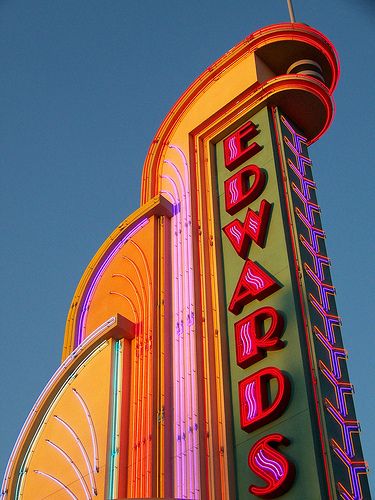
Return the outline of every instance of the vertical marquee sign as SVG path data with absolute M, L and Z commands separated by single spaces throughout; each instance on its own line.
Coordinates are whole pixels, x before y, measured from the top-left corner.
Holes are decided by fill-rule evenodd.
M 62 362 L 33 407 L 18 438 L 5 473 L 0 497 L 5 500 L 47 498 L 154 498 L 204 500 L 244 500 L 250 498 L 286 498 L 290 500 L 368 500 L 370 496 L 355 414 L 326 252 L 307 147 L 327 130 L 334 116 L 333 93 L 338 80 L 339 66 L 335 49 L 325 36 L 307 25 L 286 23 L 263 28 L 246 38 L 201 74 L 178 100 L 161 125 L 152 142 L 143 169 L 140 207 L 117 226 L 98 250 L 80 280 L 67 317 Z
M 310 485 L 312 498 L 320 498 L 319 476 L 324 473 L 315 458 L 318 442 L 315 437 L 317 427 L 309 409 L 312 396 L 308 379 L 300 308 L 291 259 L 290 244 L 278 159 L 274 147 L 269 111 L 266 107 L 249 119 L 216 146 L 218 189 L 224 193 L 220 198 L 220 215 L 223 232 L 223 253 L 232 386 L 238 490 L 243 492 L 249 489 L 248 477 L 241 472 L 247 464 L 254 474 L 254 482 L 250 486 L 250 491 L 254 496 L 267 497 L 278 496 L 289 490 L 294 483 L 294 498 L 302 497 L 306 483 Z M 298 471 L 298 480 L 294 481 L 296 467 Z
M 324 485 L 331 473 L 340 478 L 336 491 L 345 499 L 370 498 L 366 483 L 361 485 L 361 476 L 367 472 L 365 462 L 355 459 L 362 454 L 352 399 L 352 388 L 349 382 L 339 328 L 340 321 L 336 311 L 329 269 L 330 262 L 326 254 L 310 160 L 308 156 L 306 140 L 277 109 L 266 107 L 254 115 L 246 116 L 232 133 L 216 144 L 216 172 L 221 225 L 230 359 L 238 492 L 245 497 L 246 488 L 254 497 L 275 498 L 289 491 L 290 498 L 327 498 Z M 249 487 L 247 475 L 243 473 L 246 463 L 255 478 Z M 324 459 L 325 449 L 329 449 L 329 456 Z

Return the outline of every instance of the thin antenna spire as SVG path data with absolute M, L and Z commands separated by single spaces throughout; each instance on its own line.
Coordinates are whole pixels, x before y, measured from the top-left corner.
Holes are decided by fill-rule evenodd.
M 291 24 L 296 22 L 295 19 L 294 11 L 292 3 L 292 0 L 287 0 L 289 13 L 290 17 Z

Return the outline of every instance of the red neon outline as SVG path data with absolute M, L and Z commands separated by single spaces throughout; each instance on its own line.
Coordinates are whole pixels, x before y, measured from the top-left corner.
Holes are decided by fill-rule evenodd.
M 278 350 L 285 347 L 285 343 L 280 338 L 283 333 L 284 327 L 284 320 L 282 315 L 277 310 L 269 306 L 260 308 L 243 319 L 235 323 L 234 327 L 235 331 L 236 346 L 237 364 L 242 368 L 246 368 L 260 360 L 266 356 L 268 350 Z M 247 345 L 249 353 L 244 355 L 244 336 L 249 339 Z M 265 333 L 264 329 L 264 323 L 266 319 L 271 319 L 271 323 Z
M 272 205 L 267 200 L 262 200 L 259 211 L 258 213 L 249 208 L 243 225 L 237 218 L 222 228 L 238 255 L 244 259 L 246 258 L 251 240 L 253 240 L 259 247 L 264 248 L 265 244 L 265 238 L 269 223 L 271 210 Z M 241 236 L 238 238 L 234 235 L 236 234 Z
M 295 465 L 287 459 L 282 453 L 274 448 L 279 445 L 288 446 L 290 443 L 289 439 L 278 433 L 274 433 L 266 436 L 257 441 L 253 446 L 248 455 L 248 466 L 256 475 L 266 482 L 266 486 L 261 487 L 254 485 L 250 485 L 249 492 L 253 495 L 263 498 L 275 498 L 285 493 L 289 490 L 293 483 L 295 475 Z M 263 456 L 263 464 L 257 459 L 264 449 L 267 453 L 266 458 L 267 462 L 265 464 Z M 274 475 L 280 475 L 281 468 L 283 475 L 277 480 Z M 272 461 L 276 462 L 277 466 L 272 467 Z
M 225 166 L 228 170 L 232 171 L 238 166 L 243 163 L 256 154 L 263 148 L 255 142 L 248 145 L 249 141 L 258 135 L 259 131 L 252 121 L 248 121 L 238 129 L 238 130 L 223 141 Z
M 239 394 L 240 420 L 241 428 L 247 432 L 251 432 L 263 426 L 281 416 L 289 403 L 291 391 L 291 385 L 288 377 L 279 369 L 275 367 L 266 367 L 245 378 L 238 383 Z M 276 396 L 271 404 L 269 400 L 269 380 L 276 379 L 278 383 L 278 388 Z M 252 383 L 253 390 L 252 391 L 250 404 L 246 402 L 246 396 L 247 388 Z M 250 417 L 248 413 L 253 413 Z
M 248 258 L 244 265 L 230 303 L 228 308 L 230 312 L 236 315 L 240 314 L 244 306 L 256 299 L 261 300 L 272 294 L 282 286 L 277 282 L 265 271 L 257 264 Z
M 231 216 L 257 199 L 263 191 L 266 183 L 266 174 L 256 165 L 252 164 L 244 167 L 238 172 L 226 180 L 224 181 L 225 195 L 225 202 L 226 210 Z M 254 177 L 254 181 L 250 184 L 250 177 Z
M 260 47 L 279 41 L 292 39 L 303 43 L 310 44 L 324 54 L 329 64 L 332 75 L 332 83 L 329 88 L 315 79 L 304 76 L 286 75 L 261 84 L 256 89 L 252 89 L 251 95 L 255 92 L 254 98 L 258 96 L 258 91 L 262 95 L 261 99 L 265 101 L 267 97 L 267 88 L 269 84 L 278 86 L 282 79 L 288 79 L 292 84 L 291 88 L 304 81 L 310 87 L 309 91 L 316 92 L 311 87 L 321 86 L 321 90 L 325 89 L 326 97 L 330 98 L 338 82 L 340 71 L 340 66 L 336 50 L 328 38 L 318 31 L 304 24 L 298 23 L 279 23 L 261 29 L 253 33 L 220 58 L 195 80 L 178 100 L 172 108 L 160 126 L 151 145 L 147 155 L 142 175 L 142 184 L 141 203 L 144 203 L 158 192 L 158 170 L 161 163 L 162 152 L 169 139 L 174 128 L 191 104 L 201 93 L 205 91 L 222 72 L 228 70 L 246 54 L 255 52 Z M 331 121 L 333 101 L 331 104 L 331 109 L 328 114 L 329 118 L 322 131 L 310 139 L 310 143 L 315 142 L 327 129 Z

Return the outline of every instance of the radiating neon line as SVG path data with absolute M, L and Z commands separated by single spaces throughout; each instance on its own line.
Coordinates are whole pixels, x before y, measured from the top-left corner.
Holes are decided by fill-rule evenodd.
M 182 458 L 182 431 L 183 425 L 182 421 L 184 396 L 181 373 L 183 360 L 183 352 L 181 355 L 182 343 L 179 336 L 183 333 L 180 329 L 180 325 L 182 310 L 182 300 L 180 296 L 180 279 L 179 274 L 181 267 L 179 260 L 180 255 L 179 250 L 180 241 L 179 237 L 181 225 L 181 203 L 176 183 L 170 176 L 162 175 L 161 177 L 169 181 L 172 186 L 174 193 L 174 198 L 179 202 L 180 210 L 172 219 L 173 226 L 172 243 L 174 240 L 174 248 L 172 248 L 173 272 L 174 282 L 172 284 L 174 299 L 172 304 L 174 311 L 176 331 L 176 336 L 174 336 L 174 346 L 173 351 L 174 361 L 173 365 L 176 376 L 176 383 L 173 385 L 174 389 L 175 411 L 175 435 L 176 439 L 175 444 L 176 451 L 175 456 L 175 474 L 176 478 L 175 483 L 175 493 L 179 498 L 183 495 L 182 491 L 185 491 L 184 466 Z
M 111 321 L 111 317 L 87 337 L 64 361 L 59 367 L 46 385 L 30 412 L 23 426 L 11 453 L 4 476 L 2 487 L 2 492 L 7 491 L 7 485 L 10 477 L 9 472 L 12 466 L 19 444 L 24 438 L 29 426 L 29 424 L 39 411 L 38 407 L 55 382 L 60 378 L 65 370 L 71 363 L 86 347 L 95 337 L 100 335 L 102 331 L 102 326 Z M 51 410 L 70 380 L 69 377 L 61 387 L 41 419 L 27 450 L 24 454 L 23 460 L 19 468 L 18 478 L 15 490 L 15 497 L 18 498 L 19 492 L 22 488 L 22 483 L 26 473 L 26 465 L 30 455 L 30 451 L 42 429 L 46 416 Z M 105 340 L 84 358 L 76 368 L 71 376 L 78 373 L 82 366 L 84 365 L 107 345 L 108 341 Z
M 77 466 L 68 454 L 60 447 L 59 446 L 48 439 L 46 439 L 47 444 L 48 444 L 56 450 L 60 455 L 64 457 L 66 461 L 70 464 L 79 480 L 86 496 L 87 500 L 91 500 L 92 498 L 89 491 L 88 487 L 83 476 L 81 472 Z
M 77 434 L 70 425 L 57 415 L 54 415 L 54 418 L 65 427 L 72 436 L 77 443 L 84 459 L 89 475 L 92 490 L 94 495 L 97 495 L 97 489 L 91 463 L 86 450 Z
M 192 467 L 190 470 L 190 482 L 191 486 L 190 491 L 194 498 L 200 498 L 200 479 L 199 456 L 199 443 L 197 430 L 198 428 L 197 418 L 198 412 L 197 389 L 197 376 L 195 352 L 196 351 L 195 328 L 191 324 L 188 329 L 189 357 L 190 364 L 189 368 L 192 375 L 187 379 L 191 381 L 191 389 L 189 390 L 190 402 L 190 424 L 188 430 L 192 428 L 191 435 L 191 443 Z M 181 149 L 172 145 L 171 148 L 176 150 L 180 156 L 184 166 L 185 181 L 182 186 L 186 195 L 186 199 L 185 224 L 187 224 L 187 241 L 185 247 L 186 276 L 187 288 L 184 289 L 188 294 L 188 307 L 187 316 L 192 315 L 194 310 L 194 287 L 192 233 L 192 216 L 190 186 L 189 166 L 186 157 Z M 182 183 L 182 177 L 180 174 L 180 179 Z
M 113 278 L 118 277 L 124 278 L 130 285 L 132 288 L 136 296 L 138 305 L 138 310 L 140 311 L 142 308 L 140 295 L 136 287 L 131 279 L 127 276 L 123 274 L 119 273 L 114 273 L 112 276 Z M 111 292 L 114 293 L 116 292 Z
M 184 178 L 176 164 L 169 160 L 164 160 L 175 172 L 181 188 L 180 202 L 183 222 L 178 220 L 182 231 L 177 231 L 177 245 L 175 249 L 175 257 L 184 263 L 184 272 L 181 278 L 181 284 L 177 271 L 177 279 L 176 283 L 181 294 L 185 305 L 181 313 L 186 313 L 186 319 L 183 324 L 182 319 L 179 323 L 181 338 L 175 340 L 179 355 L 180 365 L 185 377 L 176 384 L 180 386 L 179 395 L 181 403 L 181 416 L 185 415 L 186 420 L 181 422 L 182 426 L 179 432 L 177 426 L 177 447 L 182 446 L 182 450 L 187 450 L 181 455 L 183 476 L 180 480 L 183 484 L 179 487 L 180 481 L 176 481 L 176 496 L 186 496 L 192 498 L 199 496 L 199 453 L 197 414 L 196 363 L 195 354 L 194 303 L 193 276 L 190 192 L 185 185 L 189 186 L 189 171 L 186 157 L 180 148 L 173 146 L 169 146 L 176 151 L 182 161 L 184 169 Z M 189 483 L 186 483 L 185 474 L 189 471 Z M 187 402 L 187 413 L 182 409 Z
M 140 323 L 139 322 L 139 316 L 137 311 L 132 300 L 126 295 L 119 292 L 113 291 L 109 291 L 109 294 L 112 295 L 116 295 L 121 297 L 126 300 L 129 304 L 131 308 L 136 324 Z
M 96 472 L 99 472 L 99 462 L 98 445 L 97 438 L 93 421 L 90 412 L 86 403 L 83 398 L 78 391 L 74 388 L 72 388 L 73 393 L 74 393 L 81 405 L 83 409 L 89 426 L 91 439 L 93 450 L 93 463 L 95 467 Z
M 327 337 L 331 343 L 336 343 L 334 328 L 340 326 L 341 322 L 340 318 L 336 315 L 330 314 L 324 310 L 322 306 L 318 300 L 311 294 L 309 296 L 310 302 L 323 319 L 326 333 L 327 333 Z
M 58 479 L 51 475 L 39 470 L 34 470 L 35 473 L 43 476 L 49 479 L 64 489 L 65 492 L 71 496 L 74 500 L 78 500 L 78 497 L 63 483 Z
M 85 292 L 85 297 L 81 309 L 79 313 L 78 326 L 76 337 L 76 346 L 82 343 L 86 318 L 90 302 L 94 291 L 104 271 L 118 251 L 124 246 L 126 242 L 130 240 L 137 232 L 149 222 L 149 218 L 144 218 L 139 222 L 129 231 L 126 234 L 115 246 L 105 258 L 103 262 L 96 269 L 91 282 L 88 288 Z
M 142 397 L 144 373 L 145 368 L 144 349 L 144 331 L 147 330 L 147 319 L 146 306 L 147 300 L 144 283 L 139 269 L 135 262 L 127 256 L 123 256 L 123 259 L 127 261 L 133 268 L 137 277 L 142 295 L 142 307 L 141 311 L 142 319 L 142 324 L 136 331 L 136 359 L 137 367 L 134 390 L 134 415 L 132 427 L 133 445 L 131 449 L 132 477 L 130 485 L 130 493 L 132 496 L 137 495 L 142 495 L 143 489 L 142 472 L 141 472 L 143 451 L 141 443 L 142 441 L 142 426 L 143 404 L 143 397 Z
M 188 389 L 188 421 L 186 430 L 189 437 L 190 453 L 191 457 L 189 471 L 190 496 L 194 498 L 199 497 L 200 493 L 199 462 L 199 446 L 196 420 L 198 411 L 197 408 L 197 390 L 196 367 L 195 351 L 196 347 L 195 336 L 195 329 L 190 325 L 187 332 L 187 343 L 189 352 L 188 359 L 189 366 L 187 375 Z M 186 207 L 184 211 L 184 223 L 187 228 L 184 247 L 185 271 L 185 284 L 184 288 L 187 299 L 187 317 L 193 313 L 194 309 L 194 287 L 193 264 L 192 231 L 192 218 L 190 187 L 189 166 L 185 155 L 181 149 L 174 145 L 170 145 L 170 148 L 176 151 L 179 155 L 184 167 L 184 178 L 178 169 L 174 165 L 178 177 L 180 181 Z M 188 429 L 194 429 L 195 431 L 190 433 Z
M 152 316 L 152 307 L 151 303 L 152 291 L 152 283 L 151 274 L 145 254 L 141 247 L 136 242 L 132 241 L 130 243 L 135 246 L 141 256 L 147 277 L 147 291 L 146 295 L 147 299 L 147 307 L 148 311 L 146 327 L 146 343 L 144 343 L 145 368 L 147 381 L 147 385 L 144 398 L 146 401 L 146 434 L 145 438 L 146 442 L 145 450 L 146 472 L 145 470 L 146 480 L 145 489 L 142 495 L 147 495 L 151 494 L 152 484 L 151 460 L 152 452 L 151 448 L 152 430 L 151 414 L 152 410 L 152 397 L 151 393 L 152 389 L 152 356 L 150 355 L 152 348 L 152 330 L 150 320 Z
M 151 345 L 152 333 L 150 326 L 150 320 L 152 312 L 150 299 L 151 295 L 151 276 L 145 255 L 141 248 L 133 241 L 130 242 L 139 252 L 145 268 L 148 282 L 147 292 L 140 270 L 136 264 L 129 257 L 124 257 L 127 261 L 131 263 L 136 272 L 142 292 L 143 298 L 143 306 L 142 311 L 144 320 L 142 338 L 139 344 L 139 349 L 142 349 L 142 356 L 139 357 L 138 370 L 139 382 L 137 385 L 137 394 L 142 394 L 137 396 L 138 405 L 136 406 L 137 418 L 136 432 L 139 445 L 136 449 L 134 461 L 135 464 L 134 473 L 136 477 L 134 482 L 136 486 L 135 494 L 143 496 L 148 495 L 151 487 L 150 468 L 151 453 L 150 449 L 151 423 L 150 418 L 151 407 L 150 398 L 151 370 L 149 366 L 149 349 L 148 345 Z M 139 481 L 137 478 L 138 469 L 138 465 L 141 469 Z M 144 380 L 147 380 L 147 387 L 144 387 Z M 146 419 L 146 425 L 143 424 Z M 146 406 L 146 411 L 143 410 Z M 142 369 L 140 365 L 142 362 Z

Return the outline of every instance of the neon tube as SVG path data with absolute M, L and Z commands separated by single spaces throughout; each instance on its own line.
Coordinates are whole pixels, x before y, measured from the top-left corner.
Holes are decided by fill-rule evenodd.
M 95 479 L 93 473 L 92 466 L 89 459 L 87 452 L 77 434 L 68 423 L 58 416 L 54 414 L 54 418 L 64 426 L 73 437 L 78 445 L 85 462 L 89 475 L 92 491 L 95 496 L 97 495 L 97 491 Z
M 334 407 L 330 401 L 326 398 L 325 402 L 327 409 L 341 427 L 342 428 L 343 440 L 347 454 L 349 458 L 353 458 L 355 455 L 352 437 L 352 433 L 359 433 L 360 429 L 359 422 L 355 420 L 348 420 L 344 419 L 339 411 Z
M 87 500 L 91 500 L 91 496 L 87 485 L 81 472 L 78 468 L 77 466 L 68 454 L 60 447 L 48 439 L 44 440 L 57 451 L 62 456 L 63 456 L 66 461 L 70 464 L 79 480 L 86 496 Z
M 295 157 L 295 163 L 288 159 L 288 166 L 298 178 L 300 184 L 300 188 L 292 181 L 292 190 L 304 205 L 304 213 L 298 208 L 294 209 L 298 217 L 307 229 L 310 241 L 301 235 L 299 238 L 301 243 L 309 253 L 314 264 L 314 269 L 304 263 L 305 272 L 316 286 L 321 300 L 316 299 L 312 293 L 309 294 L 309 299 L 312 306 L 319 314 L 322 319 L 324 327 L 323 333 L 315 324 L 314 329 L 315 337 L 327 350 L 330 360 L 331 370 L 320 360 L 319 367 L 322 374 L 332 385 L 335 391 L 337 407 L 326 398 L 325 402 L 327 411 L 340 427 L 341 431 L 344 450 L 333 440 L 333 449 L 336 455 L 340 459 L 347 469 L 353 494 L 348 492 L 341 483 L 337 485 L 342 498 L 349 500 L 358 500 L 362 499 L 359 475 L 366 473 L 366 466 L 364 461 L 351 461 L 355 454 L 352 432 L 359 432 L 359 425 L 358 421 L 346 418 L 348 414 L 346 402 L 346 396 L 352 394 L 352 385 L 343 378 L 340 362 L 346 358 L 346 351 L 341 347 L 336 345 L 336 338 L 335 329 L 340 327 L 341 322 L 339 317 L 329 312 L 330 308 L 329 296 L 334 294 L 334 287 L 329 283 L 325 283 L 324 266 L 329 266 L 330 262 L 327 256 L 320 254 L 320 239 L 325 238 L 325 232 L 320 228 L 316 227 L 315 214 L 320 212 L 319 206 L 311 200 L 311 191 L 316 189 L 316 184 L 306 175 L 306 169 L 312 167 L 312 163 L 302 152 L 306 139 L 297 133 L 284 117 L 280 117 L 282 122 L 291 134 L 292 140 L 285 136 L 283 141 Z
M 342 497 L 346 500 L 363 500 L 364 498 L 362 494 L 361 486 L 359 478 L 360 474 L 367 474 L 367 467 L 364 461 L 356 461 L 352 460 L 338 444 L 335 440 L 332 440 L 332 446 L 335 453 L 341 460 L 346 466 L 349 472 L 351 487 L 352 487 L 353 495 L 348 492 L 341 483 L 338 483 L 339 490 Z
M 113 279 L 115 277 L 119 277 L 123 278 L 129 283 L 133 290 L 136 296 L 137 300 L 138 309 L 139 311 L 142 309 L 141 300 L 139 293 L 132 280 L 127 276 L 123 274 L 119 273 L 116 273 L 112 275 Z M 114 294 L 117 292 L 109 292 Z
M 178 431 L 176 434 L 177 442 L 177 447 L 180 451 L 179 455 L 180 459 L 181 471 L 180 482 L 177 481 L 177 496 L 186 496 L 189 488 L 187 481 L 186 472 L 188 464 L 190 463 L 188 451 L 186 444 L 186 430 L 188 415 L 188 410 L 184 407 L 188 402 L 187 398 L 188 370 L 186 369 L 185 338 L 187 331 L 184 326 L 184 310 L 186 299 L 186 295 L 184 292 L 184 278 L 183 265 L 185 264 L 183 242 L 185 238 L 185 227 L 182 220 L 186 220 L 185 214 L 186 206 L 186 196 L 184 192 L 184 185 L 177 167 L 173 162 L 166 160 L 165 163 L 171 167 L 177 176 L 182 192 L 181 196 L 176 183 L 168 176 L 164 175 L 172 184 L 176 195 L 180 202 L 180 212 L 176 218 L 175 230 L 174 233 L 177 243 L 174 248 L 174 257 L 177 264 L 175 277 L 178 296 L 178 314 L 176 324 L 175 350 L 178 354 L 177 364 L 179 373 L 178 382 L 176 385 L 176 399 L 179 400 L 180 406 L 179 418 L 176 422 Z
M 152 337 L 153 331 L 151 326 L 152 310 L 151 298 L 152 296 L 152 283 L 151 274 L 144 251 L 140 247 L 136 242 L 132 241 L 130 243 L 136 247 L 142 259 L 147 278 L 147 308 L 145 306 L 145 314 L 148 308 L 147 318 L 145 333 L 146 331 L 146 341 L 144 341 L 143 346 L 145 358 L 145 367 L 147 382 L 144 392 L 145 396 L 144 397 L 146 404 L 146 427 L 142 430 L 145 434 L 143 440 L 145 440 L 145 483 L 143 496 L 151 495 L 152 485 L 152 413 L 153 409 L 152 386 Z M 142 279 L 143 287 L 144 283 Z M 144 417 L 144 411 L 142 415 Z
M 183 339 L 184 356 L 188 364 L 184 372 L 184 392 L 187 398 L 187 416 L 183 426 L 182 441 L 186 450 L 186 436 L 188 443 L 188 450 L 183 470 L 189 473 L 189 483 L 188 490 L 183 491 L 186 496 L 194 498 L 199 495 L 200 488 L 199 467 L 199 445 L 197 433 L 198 428 L 197 415 L 197 388 L 195 351 L 194 306 L 194 285 L 192 240 L 191 201 L 189 174 L 189 169 L 186 157 L 181 149 L 171 144 L 170 148 L 176 151 L 183 165 L 184 173 L 183 177 L 176 164 L 169 160 L 164 160 L 176 173 L 181 189 L 180 199 L 182 216 L 180 221 L 181 227 L 179 251 L 184 262 L 184 271 L 182 278 L 183 299 L 185 312 L 184 317 L 185 323 Z
M 143 424 L 144 410 L 143 412 L 144 403 L 143 399 L 145 366 L 146 362 L 145 355 L 145 331 L 148 332 L 147 299 L 147 295 L 145 289 L 145 285 L 140 270 L 135 262 L 127 256 L 122 257 L 133 267 L 137 276 L 142 295 L 142 307 L 141 311 L 142 317 L 142 323 L 136 332 L 136 342 L 137 372 L 137 376 L 134 394 L 135 400 L 134 410 L 135 414 L 133 429 L 133 440 L 135 437 L 134 445 L 132 449 L 133 478 L 131 484 L 131 495 L 143 496 L 143 478 L 142 474 L 143 460 L 143 447 L 142 443 L 144 439 L 143 433 L 144 431 Z
M 151 495 L 152 489 L 152 413 L 153 409 L 152 386 L 152 372 L 153 368 L 152 357 L 152 340 L 153 330 L 151 325 L 152 311 L 151 296 L 152 298 L 152 281 L 149 266 L 144 252 L 136 242 L 132 241 L 131 244 L 136 247 L 142 259 L 147 278 L 147 308 L 148 310 L 146 328 L 146 340 L 143 348 L 146 362 L 145 365 L 147 385 L 145 386 L 144 397 L 146 404 L 146 426 L 143 430 L 145 443 L 145 462 L 144 469 L 145 477 L 144 496 Z
M 100 278 L 112 259 L 128 240 L 150 221 L 148 218 L 143 219 L 124 236 L 115 246 L 106 257 L 104 260 L 97 268 L 90 284 L 85 292 L 85 297 L 81 309 L 79 313 L 77 334 L 76 335 L 76 346 L 82 342 L 83 338 L 86 319 L 90 302 L 95 288 L 98 283 Z
M 2 487 L 2 496 L 6 497 L 7 486 L 10 476 L 10 471 L 14 461 L 19 444 L 24 438 L 29 429 L 29 425 L 38 413 L 39 407 L 47 393 L 50 392 L 55 382 L 62 376 L 64 372 L 80 353 L 94 338 L 99 336 L 107 324 L 113 321 L 111 317 L 93 332 L 70 354 L 60 366 L 45 387 L 28 415 L 14 446 L 5 471 Z M 19 468 L 19 475 L 16 487 L 16 498 L 18 498 L 18 494 L 22 487 L 22 483 L 25 476 L 26 469 L 26 465 L 29 459 L 29 453 L 42 429 L 44 420 L 53 407 L 62 392 L 70 380 L 70 378 L 65 381 L 49 406 L 41 419 L 27 450 L 24 454 L 24 458 Z M 108 342 L 104 341 L 85 357 L 77 367 L 73 373 L 78 373 L 82 367 L 86 363 L 106 346 Z
M 175 320 L 175 330 L 173 354 L 174 359 L 173 366 L 176 381 L 173 385 L 174 391 L 174 402 L 175 410 L 174 414 L 175 436 L 175 447 L 176 451 L 175 456 L 175 493 L 177 497 L 182 497 L 182 492 L 185 484 L 183 472 L 184 465 L 182 461 L 182 445 L 181 441 L 182 431 L 182 413 L 183 393 L 181 373 L 181 361 L 180 336 L 182 332 L 180 329 L 180 311 L 181 307 L 179 279 L 179 253 L 178 248 L 179 242 L 178 237 L 180 226 L 180 217 L 181 205 L 178 190 L 175 182 L 170 176 L 162 175 L 161 177 L 169 181 L 172 185 L 174 195 L 169 193 L 174 202 L 175 206 L 179 205 L 180 209 L 172 219 L 173 224 L 172 241 L 172 250 L 173 272 L 172 287 L 174 299 L 172 304 Z
M 84 411 L 89 426 L 92 444 L 93 450 L 93 462 L 95 469 L 98 474 L 99 470 L 99 461 L 98 446 L 96 433 L 92 418 L 86 403 L 83 398 L 75 388 L 71 389 L 75 395 L 80 403 Z
M 112 295 L 116 295 L 121 297 L 126 300 L 128 304 L 129 304 L 132 311 L 135 322 L 135 324 L 138 324 L 139 322 L 139 316 L 134 304 L 134 302 L 126 295 L 119 292 L 113 291 L 109 291 L 109 294 Z
M 59 480 L 53 476 L 42 471 L 38 470 L 34 470 L 35 473 L 45 477 L 49 479 L 64 489 L 65 492 L 71 496 L 74 500 L 78 500 L 78 496 L 77 498 L 70 489 L 63 483 Z

